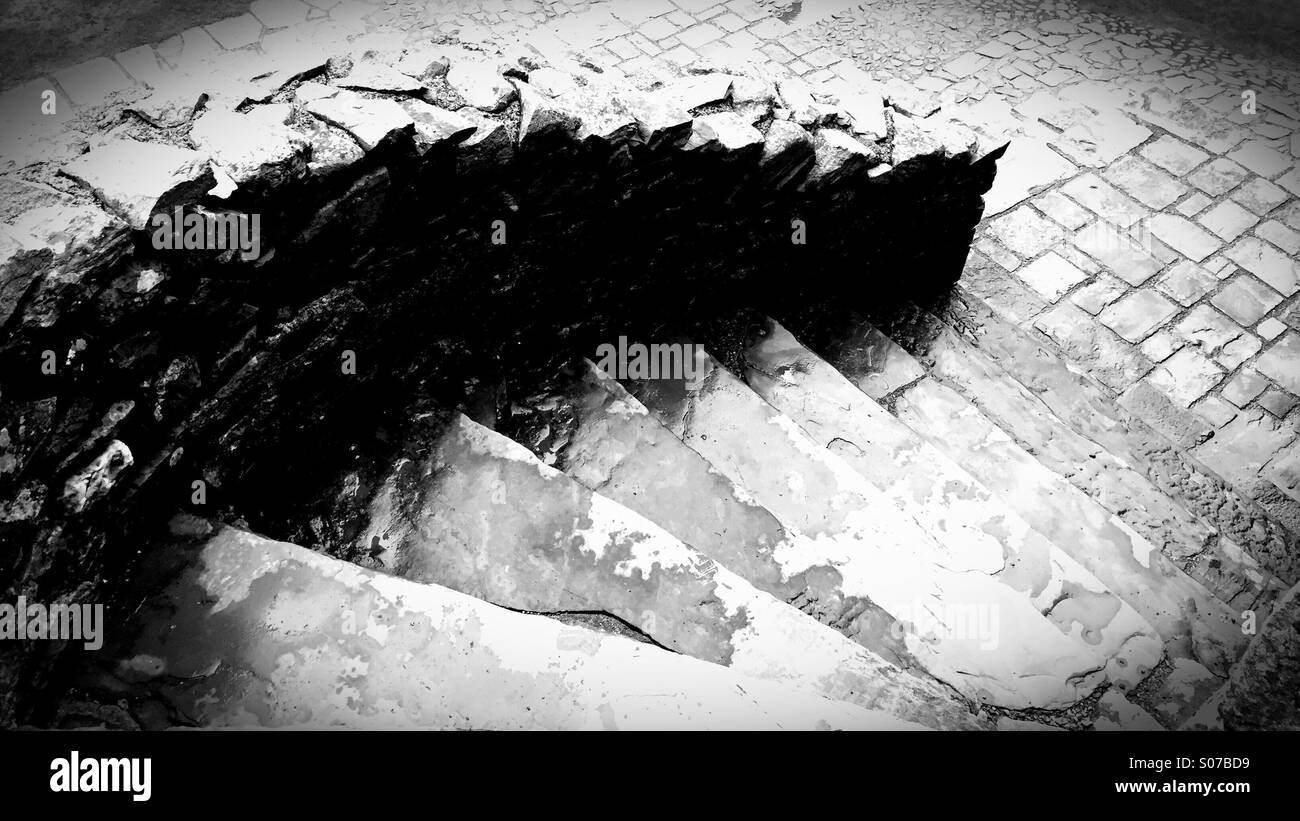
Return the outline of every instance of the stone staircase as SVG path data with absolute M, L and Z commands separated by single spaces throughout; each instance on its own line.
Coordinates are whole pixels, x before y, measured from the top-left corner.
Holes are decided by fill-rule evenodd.
M 260 449 L 315 437 L 317 428 L 281 435 L 281 420 L 305 420 L 345 393 L 405 398 L 424 375 L 338 388 L 336 342 L 358 339 L 373 373 L 410 366 L 409 348 L 469 359 L 458 338 L 418 329 L 490 323 L 505 328 L 531 311 L 555 319 L 499 346 L 516 354 L 597 317 L 605 334 L 637 303 L 674 304 L 664 293 L 752 290 L 759 305 L 718 327 L 690 327 L 654 338 L 693 347 L 692 377 L 614 379 L 572 346 L 570 368 L 503 413 L 431 411 L 401 457 L 346 489 L 364 524 L 346 550 L 315 551 L 194 516 L 179 515 L 132 582 L 144 594 L 133 631 L 85 669 L 77 686 L 101 693 L 144 693 L 149 725 L 485 728 L 1177 729 L 1217 727 L 1252 714 L 1238 693 L 1275 683 L 1242 670 L 1286 657 L 1285 638 L 1251 642 L 1274 608 L 1292 614 L 1300 562 L 1293 529 L 1192 454 L 1202 440 L 1131 409 L 1160 401 L 1137 384 L 1124 397 L 1079 371 L 1046 338 L 1016 326 L 961 285 L 921 304 L 870 305 L 861 286 L 833 304 L 772 304 L 770 284 L 807 263 L 853 259 L 859 224 L 812 221 L 826 245 L 787 247 L 787 213 L 764 214 L 759 234 L 729 233 L 752 192 L 729 178 L 827 197 L 793 201 L 822 219 L 877 207 L 865 185 L 901 186 L 959 165 L 990 175 L 999 152 L 974 162 L 969 134 L 907 115 L 903 95 L 823 93 L 785 76 L 660 68 L 613 80 L 587 62 L 555 61 L 372 38 L 350 45 L 352 55 L 293 54 L 294 71 L 239 66 L 244 92 L 197 116 L 191 87 L 157 89 L 130 109 L 153 129 L 181 110 L 194 149 L 118 137 L 47 157 L 50 180 L 87 187 L 141 228 L 158 204 L 217 181 L 199 160 L 216 155 L 235 190 L 306 176 L 325 202 L 282 246 L 279 273 L 306 259 L 358 259 L 345 288 L 308 305 L 277 302 L 279 286 L 250 300 L 276 307 L 268 357 L 252 331 L 216 364 L 238 372 L 203 404 L 209 473 L 174 446 L 183 418 L 161 399 L 187 404 L 186 358 L 162 364 L 154 429 L 135 420 L 121 435 L 154 448 L 139 463 L 188 491 L 194 476 L 265 480 Z M 577 146 L 604 145 L 630 191 L 674 189 L 664 167 L 723 168 L 714 234 L 728 236 L 694 262 L 713 278 L 660 281 L 666 267 L 646 267 L 634 283 L 606 275 L 630 260 L 579 257 L 584 278 L 499 282 L 494 260 L 536 252 L 547 275 L 566 254 L 545 245 L 552 222 L 511 225 L 523 248 L 483 251 L 476 232 L 518 209 L 512 188 L 484 206 L 478 167 L 518 165 L 536 217 L 558 217 L 563 197 L 584 203 L 583 177 L 563 164 Z M 670 198 L 675 210 L 640 205 L 645 253 L 707 241 L 695 212 Z M 420 185 L 385 194 L 392 180 L 437 180 L 437 195 L 482 209 L 455 208 L 418 228 L 433 240 L 389 250 Z M 113 433 L 113 444 L 87 469 L 76 512 L 108 495 L 126 464 L 109 415 L 76 457 Z M 470 274 L 449 283 L 406 282 L 395 260 L 429 256 L 440 231 L 459 247 L 438 263 Z M 35 261 L 21 270 L 25 309 L 63 297 L 63 278 L 38 279 Z M 898 253 L 891 229 L 909 221 L 894 191 L 874 282 Z M 130 158 L 181 164 L 139 192 Z M 398 227 L 364 244 L 327 244 L 373 224 Z M 590 299 L 576 308 L 555 299 L 538 309 L 538 296 L 569 289 Z M 144 293 L 162 273 L 132 269 L 122 282 Z M 46 526 L 37 502 L 5 515 Z M 968 206 L 957 196 L 938 212 L 959 224 Z M 250 121 L 266 126 L 258 140 L 233 140 Z M 10 326 L 46 331 L 35 310 Z M 912 265 L 946 273 L 945 254 Z
M 703 380 L 632 380 L 621 386 L 589 362 L 568 390 L 516 410 L 529 420 L 513 433 L 536 454 L 591 489 L 663 525 L 671 534 L 908 671 L 945 683 L 969 703 L 1008 718 L 1029 710 L 1037 719 L 1069 727 L 1122 713 L 1126 726 L 1194 726 L 1250 640 L 1240 621 L 1244 609 L 1260 621 L 1288 582 L 1266 552 L 1257 559 L 1199 514 L 1205 504 L 1171 494 L 1057 415 L 991 357 L 934 314 L 913 306 L 891 313 L 890 332 L 907 342 L 906 349 L 869 322 L 852 314 L 818 317 L 816 353 L 771 318 L 754 322 L 743 375 L 732 374 L 705 354 Z M 995 616 L 998 638 L 981 647 L 973 633 L 981 611 Z M 776 523 L 740 526 L 767 513 Z M 1105 707 L 1090 704 L 1110 685 Z M 965 294 L 966 310 L 980 310 L 977 300 Z
M 600 674 L 624 681 L 642 668 L 682 665 L 662 704 L 611 718 L 606 707 L 591 708 L 611 726 L 671 726 L 680 719 L 709 726 L 808 726 L 771 710 L 749 683 L 808 702 L 793 711 L 816 726 L 960 729 L 1217 728 L 1228 677 L 1251 638 L 1240 622 L 1247 608 L 1260 623 L 1287 582 L 1269 555 L 1253 556 L 1179 495 L 1167 492 L 1068 416 L 1059 416 L 999 361 L 938 314 L 912 305 L 874 323 L 851 311 L 828 309 L 804 339 L 762 314 L 749 315 L 736 374 L 698 347 L 693 378 L 616 380 L 588 359 L 574 365 L 552 389 L 517 403 L 495 431 L 457 413 L 440 426 L 435 445 L 396 462 L 371 500 L 360 567 L 207 523 L 180 522 L 203 537 L 186 549 L 242 565 L 220 577 L 223 585 L 242 584 L 248 600 L 265 572 L 320 576 L 274 594 L 284 614 L 249 605 L 262 636 L 241 649 L 253 658 L 307 639 L 310 629 L 289 622 L 289 612 L 377 605 L 372 588 L 399 603 L 452 600 L 486 622 L 502 618 L 536 642 L 510 669 L 531 677 L 572 664 L 571 643 L 602 649 L 580 660 L 584 678 L 564 699 L 623 698 L 616 689 L 584 690 Z M 397 671 L 375 672 L 393 661 L 383 633 L 379 646 L 356 651 L 369 691 L 326 713 L 290 709 L 275 696 L 263 724 L 310 723 L 326 715 L 343 726 L 384 726 L 376 699 L 391 697 L 402 711 L 423 703 Z M 520 687 L 506 704 L 461 704 L 447 726 L 589 726 L 593 716 L 547 717 L 539 688 Z M 232 723 L 231 702 L 203 678 L 200 693 L 186 692 L 189 715 L 208 725 Z M 160 657 L 173 675 L 184 640 L 149 644 L 147 629 L 125 666 Z M 210 631 L 217 616 L 184 601 L 173 583 L 161 598 L 194 617 L 177 620 Z M 710 701 L 711 677 L 735 676 L 737 703 Z M 492 665 L 463 671 L 471 686 L 498 687 Z M 207 558 L 198 582 L 212 594 L 220 562 Z M 570 646 L 549 637 L 556 619 L 569 622 Z M 474 657 L 439 644 L 446 666 Z M 967 311 L 982 310 L 976 299 L 959 294 Z M 326 664 L 320 675 L 349 677 Z

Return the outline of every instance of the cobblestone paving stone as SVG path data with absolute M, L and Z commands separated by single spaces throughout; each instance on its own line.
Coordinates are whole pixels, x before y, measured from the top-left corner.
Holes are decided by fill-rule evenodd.
M 944 112 L 975 127 L 987 139 L 981 150 L 1014 138 L 1000 173 L 970 264 L 1002 272 L 967 285 L 1004 315 L 1019 322 L 1044 317 L 1054 339 L 1087 341 L 1063 346 L 1075 366 L 1117 391 L 1137 378 L 1215 428 L 1214 438 L 1192 450 L 1195 456 L 1254 496 L 1269 499 L 1270 512 L 1285 522 L 1295 522 L 1294 443 L 1300 417 L 1294 395 L 1300 391 L 1300 343 L 1287 341 L 1300 317 L 1296 161 L 1300 156 L 1300 71 L 1295 64 L 1258 63 L 1167 30 L 1149 31 L 1119 18 L 1083 12 L 1072 3 L 976 2 L 875 0 L 812 27 L 812 38 L 837 48 L 878 79 L 903 78 L 939 96 Z M 1059 230 L 1041 226 L 1043 218 L 1075 233 L 1074 246 L 1099 266 L 1064 268 Z M 1050 156 L 1072 167 L 1007 173 L 1007 164 Z M 1084 307 L 1086 312 L 1055 310 L 1064 300 Z M 1041 144 L 1017 152 L 1015 141 Z M 1110 122 L 1124 120 L 1118 139 Z M 1101 221 L 1082 230 L 1092 213 Z
M 1252 61 L 1170 30 L 1148 30 L 1123 19 L 1081 10 L 1075 3 L 1020 0 L 871 0 L 848 8 L 829 0 L 820 7 L 767 0 L 479 0 L 456 3 L 385 0 L 257 0 L 246 15 L 182 33 L 164 42 L 73 66 L 0 94 L 0 111 L 22 113 L 20 126 L 46 134 L 106 95 L 184 89 L 186 67 L 225 50 L 245 55 L 250 66 L 239 78 L 241 92 L 274 75 L 279 57 L 361 38 L 381 53 L 444 34 L 509 46 L 530 41 L 571 48 L 595 64 L 633 74 L 652 71 L 651 56 L 684 65 L 742 55 L 817 82 L 877 80 L 894 107 L 910 115 L 963 124 L 978 134 L 980 156 L 1010 140 L 961 286 L 1003 317 L 1058 351 L 1122 407 L 1138 394 L 1147 408 L 1161 402 L 1174 427 L 1205 429 L 1199 438 L 1174 440 L 1195 461 L 1262 506 L 1294 535 L 1300 528 L 1300 165 L 1300 64 Z M 0 146 L 0 170 L 10 170 L 35 152 L 74 157 L 79 146 L 49 136 Z M 37 117 L 30 102 L 48 88 L 59 96 L 58 116 Z

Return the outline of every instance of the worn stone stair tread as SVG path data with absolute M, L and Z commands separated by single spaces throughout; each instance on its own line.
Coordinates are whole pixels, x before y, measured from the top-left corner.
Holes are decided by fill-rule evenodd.
M 962 287 L 956 287 L 950 299 L 934 309 L 940 321 L 957 330 L 1071 428 L 1149 478 L 1152 483 L 1235 542 L 1267 571 L 1281 578 L 1283 588 L 1300 581 L 1300 538 L 1252 497 L 1252 488 L 1237 489 L 1198 458 L 1196 447 L 1201 438 L 1171 417 L 1161 428 L 1149 414 L 1138 414 L 1134 403 L 1113 397 L 1110 392 L 1068 365 L 1060 353 L 999 315 L 994 309 Z
M 1058 418 L 1043 402 L 984 353 L 935 316 L 911 305 L 907 309 L 894 312 L 885 334 L 919 360 L 931 375 L 961 392 L 1031 454 L 1147 538 L 1182 569 L 1225 602 L 1240 610 L 1252 607 L 1263 610 L 1282 588 L 1254 559 L 1132 467 Z
M 373 518 L 363 538 L 367 545 L 377 538 L 386 549 L 379 558 L 395 574 L 412 581 L 442 585 L 505 607 L 542 612 L 584 610 L 605 611 L 635 625 L 666 648 L 732 668 L 741 674 L 789 684 L 832 698 L 904 713 L 929 726 L 966 729 L 982 728 L 985 724 L 942 688 L 906 675 L 880 657 L 751 584 L 641 516 L 543 464 L 527 448 L 458 414 L 424 460 L 398 463 L 372 501 Z
M 1237 613 L 1187 576 L 1140 535 L 1037 462 L 956 393 L 927 378 L 903 394 L 895 406 L 900 418 L 935 442 L 945 442 L 949 453 L 1023 515 L 1029 523 L 1058 545 L 1074 547 L 1077 558 L 1111 589 L 1135 607 L 1167 640 L 1177 645 L 1190 638 L 1191 645 L 1171 654 L 1177 657 L 1189 655 L 1221 674 L 1245 647 Z
M 1097 652 L 1088 653 L 1048 621 L 1020 594 L 977 570 L 982 562 L 967 562 L 941 549 L 924 530 L 835 455 L 815 443 L 791 420 L 775 411 L 739 380 L 700 351 L 704 377 L 698 390 L 690 390 L 682 378 L 629 382 L 629 388 L 662 423 L 776 516 L 788 530 L 800 536 L 797 550 L 776 554 L 786 576 L 822 568 L 831 586 L 822 597 L 837 603 L 857 599 L 869 600 L 907 627 L 904 639 L 908 652 L 931 674 L 971 697 L 1009 707 L 1062 707 L 1085 697 L 1104 677 L 1105 659 Z M 978 640 L 955 638 L 970 628 L 958 623 L 962 615 L 982 608 L 1000 613 L 997 648 L 984 648 Z M 847 629 L 868 639 L 883 626 L 850 622 Z M 836 621 L 837 612 L 821 614 L 822 620 Z
M 1131 528 L 1028 454 L 967 399 L 927 376 L 892 395 L 894 414 L 967 470 L 1048 539 L 1071 554 L 1113 592 L 1133 606 L 1160 633 L 1172 658 L 1193 658 L 1220 676 L 1245 648 L 1236 613 L 1185 574 Z M 852 359 L 831 362 L 853 382 L 863 375 L 854 372 Z
M 1128 604 L 1119 599 L 1079 563 L 1040 534 L 962 468 L 914 432 L 804 346 L 781 325 L 770 318 L 745 353 L 747 381 L 757 394 L 779 411 L 793 418 L 818 444 L 830 448 L 938 539 L 988 547 L 1007 557 L 1006 568 L 996 568 L 997 578 L 1031 600 L 1036 608 L 1084 648 L 1100 651 L 1107 659 L 1107 679 L 1123 691 L 1137 686 L 1163 652 L 1162 642 L 1155 630 Z
M 571 478 L 643 516 L 728 569 L 782 601 L 798 601 L 809 593 L 809 582 L 804 573 L 786 578 L 774 555 L 790 549 L 797 537 L 786 530 L 772 515 L 661 424 L 618 381 L 604 374 L 595 364 L 585 360 L 581 374 L 560 394 L 538 397 L 528 414 L 537 416 L 533 424 L 516 433 L 538 457 L 561 468 Z M 880 658 L 874 672 L 875 686 L 858 685 L 871 704 L 897 703 L 891 710 L 925 723 L 928 715 L 950 710 L 951 692 L 921 673 L 922 679 Z M 906 705 L 903 698 L 888 695 L 894 690 L 917 702 L 915 707 Z M 557 432 L 562 417 L 573 421 Z
M 799 577 L 785 579 L 773 555 L 779 546 L 793 538 L 774 516 L 652 417 L 646 408 L 616 380 L 604 374 L 594 362 L 583 361 L 581 372 L 557 394 L 539 397 L 525 410 L 527 421 L 511 434 L 543 460 L 590 489 L 631 509 L 765 591 L 785 601 L 802 591 Z
M 550 618 L 513 612 L 443 587 L 404 580 L 237 529 L 201 523 L 207 533 L 197 541 L 181 539 L 154 552 L 176 568 L 169 582 L 148 599 L 138 618 L 138 633 L 115 657 L 117 673 L 204 727 L 399 729 L 851 729 L 926 729 L 883 712 L 827 699 L 807 690 L 743 676 L 736 671 L 629 639 L 562 624 Z

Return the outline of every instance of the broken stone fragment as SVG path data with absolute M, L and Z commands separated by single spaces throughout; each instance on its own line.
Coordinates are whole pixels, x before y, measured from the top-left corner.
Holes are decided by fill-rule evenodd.
M 595 139 L 608 143 L 619 143 L 638 138 L 640 133 L 637 119 L 616 89 L 590 83 L 585 86 L 574 85 L 557 97 L 557 101 L 575 114 L 580 122 L 576 137 L 581 141 Z M 530 84 L 533 77 L 541 72 L 533 72 L 530 76 Z
M 886 139 L 888 132 L 888 122 L 883 98 L 878 92 L 863 90 L 852 93 L 841 93 L 838 98 L 838 104 L 848 115 L 849 123 L 853 133 L 877 141 Z
M 528 83 L 540 92 L 549 96 L 559 98 L 567 93 L 584 86 L 580 86 L 573 74 L 551 67 L 545 67 L 530 72 L 528 76 Z
M 234 110 L 247 101 L 265 102 L 286 84 L 319 66 L 315 61 L 300 62 L 301 58 L 270 58 L 247 51 L 217 53 L 202 59 L 188 61 L 177 70 L 161 76 L 156 86 L 140 100 L 130 104 L 130 108 L 163 125 L 178 125 L 190 119 L 201 108 Z
M 813 96 L 811 88 L 807 82 L 797 78 L 787 78 L 777 83 L 779 99 L 783 107 L 790 112 L 790 118 L 799 125 L 806 127 L 811 127 L 819 124 L 823 115 L 819 109 Z
M 891 108 L 908 116 L 925 119 L 941 109 L 938 97 L 920 90 L 911 84 L 894 79 L 880 83 L 885 97 Z
M 811 111 L 815 112 L 814 124 L 820 127 L 833 127 L 846 129 L 850 127 L 850 120 L 846 111 L 836 104 L 825 102 L 813 102 Z
M 703 106 L 726 101 L 730 97 L 732 89 L 732 77 L 724 74 L 707 74 L 683 77 L 668 84 L 663 88 L 651 93 L 670 105 L 688 111 Z
M 403 72 L 372 60 L 361 60 L 354 63 L 347 75 L 336 81 L 336 85 L 344 88 L 399 93 L 417 93 L 424 89 L 422 82 Z
M 799 189 L 807 190 L 820 186 L 824 187 L 836 184 L 848 176 L 877 164 L 877 155 L 860 142 L 840 130 L 823 128 L 814 133 L 813 144 L 815 152 L 815 162 Z
M 482 111 L 492 113 L 504 110 L 516 96 L 516 88 L 498 71 L 496 62 L 491 60 L 470 58 L 454 60 L 446 75 L 447 84 L 469 105 Z
M 755 104 L 765 107 L 770 107 L 776 99 L 777 92 L 775 84 L 769 80 L 760 77 L 732 76 L 731 101 L 738 107 Z
M 579 119 L 554 100 L 538 91 L 527 83 L 511 78 L 509 82 L 515 87 L 520 103 L 520 118 L 518 140 L 520 145 L 534 141 L 544 136 L 555 136 L 572 138 L 576 134 L 580 124 Z
M 473 109 L 468 107 L 456 112 L 466 117 L 477 126 L 476 131 L 458 145 L 456 158 L 458 174 L 471 173 L 472 169 L 491 169 L 509 161 L 515 149 L 515 141 L 509 128 L 502 122 L 482 115 Z
M 109 492 L 115 485 L 123 472 L 133 464 L 133 457 L 129 448 L 119 440 L 113 440 L 107 447 L 91 464 L 68 479 L 65 484 L 62 499 L 67 510 L 74 515 L 84 512 L 89 506 Z
M 929 129 L 922 128 L 916 120 L 904 115 L 898 115 L 894 118 L 895 132 L 892 148 L 893 161 L 899 165 L 918 159 L 941 157 L 945 148 Z
M 688 150 L 718 151 L 726 153 L 738 152 L 760 146 L 764 141 L 764 135 L 735 113 L 723 112 L 699 117 L 695 119 L 692 134 L 684 148 Z
M 943 157 L 973 156 L 978 143 L 978 136 L 968 128 L 956 122 L 940 117 L 921 119 L 895 113 L 893 120 L 895 130 L 892 148 L 894 165 L 898 165 L 920 156 L 934 154 Z
M 414 124 L 410 115 L 397 103 L 388 99 L 370 99 L 354 92 L 343 90 L 332 96 L 313 100 L 306 105 L 307 111 L 323 120 L 348 132 L 368 151 L 373 149 L 394 131 L 404 131 L 408 134 L 414 135 Z
M 629 112 L 635 117 L 642 140 L 652 148 L 679 146 L 689 138 L 693 127 L 693 119 L 685 110 L 668 102 L 660 96 L 630 92 L 623 99 Z
M 781 190 L 799 181 L 812 167 L 816 158 L 811 137 L 805 129 L 788 120 L 774 120 L 768 130 L 759 164 L 766 188 Z
M 154 212 L 196 202 L 214 186 L 216 181 L 207 158 L 199 152 L 156 143 L 145 143 L 127 140 L 115 140 L 91 151 L 63 167 L 60 172 L 89 187 L 100 199 L 124 218 L 133 230 L 143 230 Z
M 410 99 L 399 103 L 413 121 L 415 130 L 414 140 L 418 150 L 423 154 L 443 144 L 461 142 L 473 135 L 478 128 L 477 124 L 460 114 L 420 100 Z
M 336 87 L 316 81 L 307 81 L 298 86 L 294 91 L 295 100 L 300 103 L 309 103 L 317 100 L 336 96 L 340 90 Z
M 256 183 L 259 188 L 272 187 L 301 176 L 306 171 L 309 142 L 284 124 L 265 122 L 254 128 L 246 115 L 214 109 L 199 116 L 191 132 L 191 139 L 199 150 L 208 154 L 230 177 L 238 187 Z
M 314 176 L 322 178 L 328 178 L 350 167 L 364 157 L 364 152 L 348 134 L 314 117 L 307 115 L 295 122 L 294 128 L 301 133 L 311 146 L 311 159 L 308 164 L 308 172 Z

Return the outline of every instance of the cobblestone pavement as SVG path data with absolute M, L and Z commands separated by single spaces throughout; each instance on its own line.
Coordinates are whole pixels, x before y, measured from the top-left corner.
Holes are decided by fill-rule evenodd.
M 408 38 L 455 32 L 464 40 L 560 44 L 601 65 L 636 73 L 656 57 L 682 64 L 743 54 L 783 66 L 810 81 L 876 79 L 905 114 L 959 121 L 980 135 L 980 155 L 1010 140 L 963 281 L 963 291 L 990 305 L 997 319 L 1028 331 L 1065 359 L 1107 403 L 1158 432 L 1262 507 L 1292 533 L 1300 532 L 1300 172 L 1300 66 L 1252 61 L 1168 30 L 1151 30 L 1068 3 L 936 0 L 805 3 L 792 15 L 787 4 L 732 0 L 485 0 L 461 4 L 358 0 L 256 0 L 247 14 L 55 72 L 3 94 L 0 110 L 23 112 L 35 132 L 135 85 L 164 86 L 184 74 L 185 66 L 228 50 L 246 57 L 242 83 L 262 64 L 271 73 L 278 55 L 355 38 Z M 12 168 L 34 152 L 77 152 L 77 147 L 15 129 L 6 138 L 3 167 Z M 60 94 L 59 116 L 41 121 L 34 102 L 49 88 Z
M 1300 450 L 1295 443 L 1300 385 L 1300 202 L 1299 74 L 1295 65 L 1257 63 L 1169 31 L 1146 31 L 1105 15 L 1084 15 L 1073 4 L 906 2 L 873 2 L 811 27 L 806 34 L 878 76 L 902 77 L 939 96 L 945 112 L 977 128 L 992 145 L 1011 139 L 966 276 L 969 288 L 1014 322 L 1030 325 L 1055 342 L 1074 365 L 1120 395 L 1120 402 L 1159 430 L 1187 423 L 1187 410 L 1211 437 L 1191 450 L 1203 463 L 1255 496 L 1294 529 L 1300 489 Z M 1170 401 L 1164 406 L 1136 399 L 1149 388 Z

